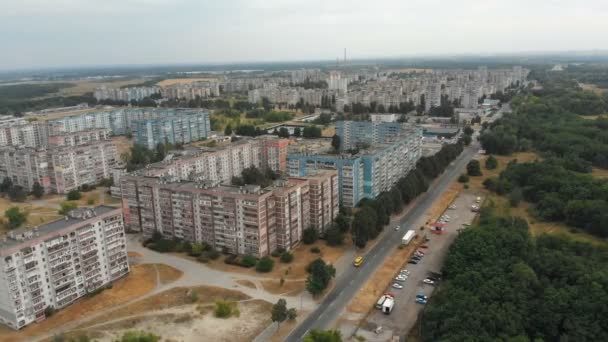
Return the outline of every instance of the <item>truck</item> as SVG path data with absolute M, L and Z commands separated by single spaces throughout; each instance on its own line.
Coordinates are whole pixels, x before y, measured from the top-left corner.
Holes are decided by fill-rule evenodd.
M 416 231 L 412 230 L 408 230 L 402 239 L 402 245 L 407 245 L 416 235 Z
M 382 312 L 387 315 L 391 313 L 393 309 L 395 302 L 393 297 L 387 297 L 383 303 L 382 306 Z
M 378 309 L 382 309 L 383 305 L 387 298 L 393 298 L 393 296 L 389 293 L 385 293 L 387 294 L 382 295 L 378 300 L 375 306 Z

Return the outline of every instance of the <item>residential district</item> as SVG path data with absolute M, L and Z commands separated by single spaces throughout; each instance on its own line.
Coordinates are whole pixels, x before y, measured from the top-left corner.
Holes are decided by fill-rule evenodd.
M 17 331 L 42 322 L 57 310 L 61 310 L 129 275 L 132 243 L 141 251 L 140 240 L 162 239 L 204 246 L 229 256 L 263 258 L 300 249 L 308 229 L 324 238 L 341 213 L 356 210 L 360 204 L 390 192 L 415 171 L 420 160 L 444 153 L 444 147 L 460 145 L 470 126 L 495 119 L 509 110 L 508 103 L 501 103 L 501 96 L 528 86 L 528 70 L 519 66 L 503 69 L 480 68 L 472 70 L 463 69 L 402 71 L 373 68 L 325 70 L 304 69 L 242 75 L 223 74 L 203 80 L 166 85 L 119 87 L 104 86 L 93 92 L 100 105 L 35 111 L 23 117 L 4 116 L 0 120 L 0 182 L 15 191 L 41 192 L 37 203 L 108 183 L 106 196 L 119 199 L 118 204 L 88 204 L 62 212 L 60 218 L 36 225 L 29 222 L 9 231 L 0 242 L 0 322 Z M 170 108 L 176 103 L 227 98 L 240 96 L 254 108 L 260 104 L 295 114 L 295 118 L 259 128 L 250 137 L 212 125 L 221 112 L 212 108 Z M 339 313 L 329 314 L 323 325 L 317 320 L 327 307 L 311 299 L 307 304 L 311 315 L 284 340 L 300 340 L 310 328 L 321 328 L 338 319 Z M 388 253 L 395 245 L 381 241 L 365 256 L 356 261 L 368 278 L 382 264 L 384 256 L 373 261 L 374 253 Z M 444 183 L 457 174 L 479 149 L 478 143 L 471 140 Z M 385 233 L 399 236 L 418 226 L 420 213 L 388 221 L 400 223 L 404 231 Z M 135 148 L 151 151 L 166 149 L 160 159 L 131 163 Z M 368 279 L 344 284 L 342 310 Z M 300 130 L 320 126 L 331 131 L 315 137 L 301 137 Z M 257 341 L 268 341 L 275 331 L 271 326 L 258 332 Z M 338 267 L 339 279 L 354 279 L 356 270 Z M 353 255 L 365 253 L 353 246 L 342 258 L 351 267 Z M 122 136 L 132 147 L 124 156 L 116 142 Z M 264 181 L 250 181 L 246 175 L 256 172 L 265 176 Z M 154 106 L 142 107 L 140 101 L 148 99 Z M 446 186 L 434 184 L 442 192 Z M 450 220 L 442 215 L 444 225 Z M 320 125 L 319 118 L 329 119 Z

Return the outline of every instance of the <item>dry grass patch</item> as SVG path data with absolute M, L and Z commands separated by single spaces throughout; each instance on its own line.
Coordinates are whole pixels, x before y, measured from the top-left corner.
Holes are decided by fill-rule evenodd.
M 132 147 L 133 147 L 134 143 L 133 139 L 130 139 L 125 136 L 114 136 L 113 135 L 112 140 L 116 146 L 117 150 L 117 153 L 119 157 L 126 153 L 130 153 Z
M 212 78 L 206 77 L 208 78 L 176 78 L 166 79 L 156 83 L 156 85 L 161 87 L 165 87 L 177 84 L 187 84 L 197 82 L 208 81 L 212 82 L 217 81 L 217 78 Z
M 153 265 L 148 264 L 132 266 L 130 274 L 114 283 L 111 289 L 108 289 L 92 297 L 85 297 L 72 305 L 58 311 L 51 317 L 42 322 L 29 325 L 20 331 L 0 332 L 0 341 L 13 342 L 11 341 L 27 340 L 35 336 L 47 333 L 69 323 L 74 322 L 98 311 L 110 308 L 127 302 L 143 295 L 151 291 L 156 285 L 156 272 Z
M 183 272 L 182 271 L 172 267 L 165 264 L 155 264 L 157 271 L 158 271 L 160 284 L 164 285 L 173 282 L 177 280 L 183 276 Z
M 94 322 L 85 323 L 82 327 L 90 326 L 124 317 L 136 316 L 156 310 L 161 310 L 198 303 L 199 304 L 209 304 L 213 303 L 217 300 L 238 301 L 251 298 L 241 292 L 217 287 L 207 286 L 199 286 L 195 287 L 179 287 L 170 289 L 119 309 L 113 311 L 96 318 Z M 195 293 L 197 298 L 193 302 L 193 293 Z
M 295 295 L 305 290 L 305 281 L 301 280 L 296 280 L 286 281 L 281 285 L 281 280 L 266 280 L 261 282 L 264 290 L 270 293 L 275 294 Z
M 595 167 L 593 167 L 591 175 L 598 178 L 608 178 L 608 169 L 603 169 Z

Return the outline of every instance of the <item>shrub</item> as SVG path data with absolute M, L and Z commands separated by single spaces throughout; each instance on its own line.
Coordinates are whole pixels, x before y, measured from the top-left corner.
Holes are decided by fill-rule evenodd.
M 317 254 L 321 253 L 321 251 L 319 247 L 313 246 L 315 247 L 311 247 L 310 250 L 310 252 L 313 253 Z
M 274 260 L 267 256 L 264 256 L 257 262 L 256 267 L 256 271 L 259 272 L 266 273 L 271 272 L 274 266 Z
M 73 201 L 81 199 L 82 195 L 78 190 L 71 190 L 67 195 L 67 200 L 69 201 Z
M 236 255 L 229 255 L 224 259 L 224 263 L 226 264 L 233 265 L 239 265 Z
M 257 261 L 256 258 L 250 255 L 246 255 L 242 257 L 239 263 L 239 265 L 243 267 L 250 268 L 256 265 Z
M 90 198 L 87 200 L 87 204 L 89 205 L 93 205 L 95 204 L 95 200 L 94 198 Z
M 281 253 L 277 250 L 276 250 L 272 252 L 271 255 L 273 257 L 280 257 L 281 255 Z
M 214 313 L 215 317 L 220 318 L 228 318 L 234 315 L 234 316 L 238 316 L 239 312 L 237 308 L 235 303 L 233 303 L 226 301 L 218 301 L 216 302 L 215 303 L 215 308 Z
M 67 215 L 71 210 L 76 208 L 77 207 L 76 203 L 68 201 L 65 201 L 60 204 L 60 208 L 58 212 L 61 215 Z
M 215 249 L 211 249 L 208 251 L 205 252 L 208 253 L 208 257 L 212 260 L 215 260 L 219 258 L 220 257 L 220 253 L 216 250 Z
M 289 263 L 293 261 L 294 257 L 293 254 L 292 254 L 288 252 L 283 252 L 280 257 L 281 262 L 285 263 Z
M 466 174 L 461 174 L 458 179 L 458 182 L 463 183 L 468 183 L 469 181 L 469 176 Z
M 204 254 L 201 254 L 201 255 L 197 257 L 197 260 L 202 263 L 206 263 L 209 262 L 210 259 L 209 259 L 208 255 Z

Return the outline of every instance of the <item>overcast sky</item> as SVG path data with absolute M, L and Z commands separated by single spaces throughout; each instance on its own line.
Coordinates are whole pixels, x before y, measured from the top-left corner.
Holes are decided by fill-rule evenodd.
M 0 69 L 66 66 L 101 65 L 313 60 L 332 59 L 343 55 L 343 48 L 347 48 L 349 57 L 354 58 L 468 54 L 487 54 L 516 52 L 608 49 L 608 0 L 257 0 L 0 0 Z

